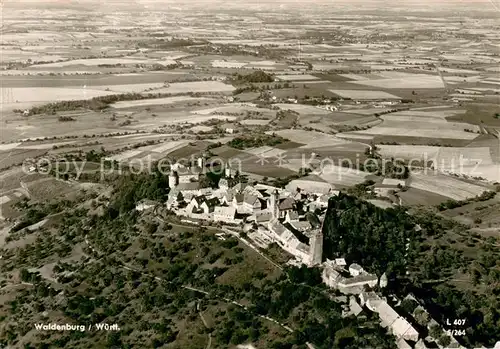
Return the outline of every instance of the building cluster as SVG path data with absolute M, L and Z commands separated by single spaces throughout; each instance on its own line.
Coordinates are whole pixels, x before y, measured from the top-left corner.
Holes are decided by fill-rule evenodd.
M 419 338 L 419 333 L 405 318 L 397 313 L 387 302 L 374 292 L 361 292 L 360 297 L 361 305 L 364 306 L 373 312 L 377 313 L 380 319 L 381 326 L 390 330 L 398 340 L 398 346 L 405 341 L 418 342 Z
M 371 311 L 378 314 L 382 327 L 387 328 L 397 338 L 396 342 L 399 349 L 409 349 L 413 348 L 417 349 L 436 348 L 465 348 L 457 340 L 454 336 L 447 333 L 419 302 L 414 296 L 410 294 L 405 297 L 405 301 L 409 301 L 414 302 L 415 306 L 412 312 L 401 315 L 388 303 L 386 299 L 373 292 L 364 292 L 359 295 L 360 304 Z M 445 344 L 442 343 L 443 336 L 449 340 Z M 400 300 L 394 297 L 394 301 L 400 304 Z M 423 333 L 427 333 L 424 337 Z M 432 337 L 439 336 L 439 338 Z
M 250 237 L 256 242 L 263 241 L 275 243 L 294 257 L 292 263 L 319 267 L 322 272 L 322 280 L 328 286 L 348 295 L 350 301 L 344 316 L 354 315 L 358 316 L 364 308 L 378 314 L 382 327 L 387 328 L 397 339 L 398 348 L 429 348 L 426 343 L 433 342 L 432 338 L 422 338 L 414 325 L 415 322 L 398 313 L 383 297 L 369 290 L 376 287 L 383 288 L 387 286 L 387 278 L 384 273 L 380 278 L 368 272 L 358 263 L 347 264 L 344 258 L 323 261 L 323 242 L 322 223 L 330 197 L 340 194 L 327 183 L 309 181 L 301 179 L 290 182 L 284 189 L 262 184 L 235 183 L 235 171 L 229 167 L 224 170 L 224 174 L 215 188 L 202 184 L 201 175 L 205 166 L 204 161 L 201 157 L 194 166 L 187 167 L 177 164 L 172 167 L 168 182 L 170 189 L 167 202 L 167 208 L 185 219 L 201 220 L 231 224 L 239 224 L 246 227 Z M 153 207 L 153 203 L 142 202 L 137 205 L 136 210 L 143 210 Z M 453 346 L 459 344 L 451 337 Z M 396 185 L 400 183 L 386 183 Z
M 316 214 L 323 215 L 327 210 L 329 197 L 339 194 L 328 183 L 310 183 L 306 181 L 294 181 L 284 189 L 262 184 L 253 185 L 241 182 L 231 186 L 230 182 L 234 182 L 235 171 L 229 167 L 224 169 L 224 174 L 216 188 L 202 184 L 201 177 L 205 164 L 203 158 L 199 158 L 194 166 L 184 166 L 178 163 L 172 166 L 168 179 L 170 190 L 166 204 L 168 209 L 178 215 L 191 219 L 218 222 L 226 224 L 247 224 L 257 236 L 264 240 L 277 243 L 283 249 L 295 257 L 296 262 L 312 266 L 321 264 L 323 240 L 320 221 Z M 145 209 L 144 203 L 140 203 L 137 207 L 140 211 Z M 310 216 L 317 216 L 313 220 Z
M 384 288 L 387 284 L 387 278 L 385 274 L 381 276 L 380 280 L 376 275 L 368 273 L 359 265 L 355 263 L 351 264 L 348 268 L 346 262 L 342 257 L 334 260 L 326 260 L 323 264 L 322 278 L 324 283 L 330 287 L 338 289 L 342 292 L 348 294 L 360 294 L 367 287 L 372 288 L 378 285 Z

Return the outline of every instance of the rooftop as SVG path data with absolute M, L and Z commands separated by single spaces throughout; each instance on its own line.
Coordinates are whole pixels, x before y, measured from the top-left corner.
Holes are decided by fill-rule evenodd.
M 198 190 L 200 189 L 200 185 L 199 182 L 191 182 L 187 183 L 181 183 L 176 186 L 176 189 L 180 191 L 187 190 Z
M 233 207 L 228 207 L 216 206 L 214 209 L 214 215 L 230 216 L 234 217 L 236 214 L 236 209 Z
M 383 328 L 391 325 L 397 320 L 399 316 L 397 312 L 385 301 L 383 301 L 378 304 L 378 306 L 376 310 L 381 320 Z
M 359 275 L 354 277 L 348 278 L 343 281 L 343 284 L 347 286 L 350 285 L 362 282 L 377 281 L 378 279 L 376 275 L 366 274 L 362 274 L 364 275 Z
M 356 270 L 361 272 L 362 270 L 363 272 L 363 268 L 359 265 L 360 264 L 354 263 L 350 265 L 349 268 L 350 269 Z

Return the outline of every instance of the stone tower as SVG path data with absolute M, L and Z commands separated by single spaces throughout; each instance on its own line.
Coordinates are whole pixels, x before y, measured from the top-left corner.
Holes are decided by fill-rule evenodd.
M 383 288 L 387 287 L 388 283 L 388 279 L 386 273 L 384 272 L 380 278 L 379 283 L 379 287 L 382 288 Z
M 321 228 L 319 229 L 315 229 L 312 233 L 310 240 L 309 253 L 309 266 L 311 267 L 322 263 L 323 241 L 323 236 Z
M 278 190 L 275 190 L 272 194 L 270 198 L 270 209 L 272 216 L 273 219 L 278 219 L 279 217 L 279 200 L 280 196 Z
M 228 178 L 232 178 L 233 175 L 231 166 L 230 165 L 226 165 L 225 170 L 225 177 Z
M 202 156 L 201 156 L 197 158 L 197 165 L 199 168 L 204 169 L 205 167 L 205 158 Z
M 178 179 L 175 172 L 173 171 L 171 171 L 168 177 L 168 184 L 170 189 L 172 189 L 178 184 L 177 181 Z

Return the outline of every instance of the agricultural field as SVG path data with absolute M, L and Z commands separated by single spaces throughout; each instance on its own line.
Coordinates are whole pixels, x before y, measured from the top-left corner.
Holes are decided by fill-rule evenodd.
M 364 182 L 369 175 L 370 177 L 370 173 L 365 172 L 354 169 L 342 167 L 337 165 L 332 165 L 327 163 L 319 168 L 319 169 L 311 172 L 326 182 L 332 184 L 337 188 L 345 188 L 353 186 L 360 183 Z
M 384 72 L 383 78 L 377 79 L 371 79 L 352 81 L 349 83 L 355 84 L 372 87 L 372 88 L 391 89 L 433 89 L 444 88 L 444 83 L 438 74 L 433 75 L 423 74 L 417 74 L 393 72 Z
M 114 103 L 111 106 L 116 109 L 120 109 L 140 107 L 145 107 L 159 105 L 167 105 L 176 103 L 181 102 L 199 102 L 203 101 L 203 102 L 212 100 L 210 98 L 202 97 L 178 96 L 172 97 L 159 98 L 151 99 L 147 99 L 127 101 L 122 101 Z
M 435 161 L 438 167 L 445 169 L 453 164 L 457 166 L 461 164 L 465 166 L 472 165 L 478 163 L 485 165 L 489 165 L 493 163 L 489 147 L 446 147 L 424 146 L 410 146 L 388 145 L 380 145 L 380 154 L 384 157 L 391 158 L 391 157 L 409 160 L 413 159 L 417 161 L 420 160 Z
M 211 92 L 215 93 L 230 92 L 234 91 L 235 88 L 231 85 L 226 84 L 222 82 L 216 81 L 197 81 L 193 82 L 184 82 L 172 83 L 167 87 L 157 89 L 153 92 L 158 93 L 170 93 L 174 94 L 189 93 L 204 93 Z
M 489 187 L 477 184 L 473 184 L 457 178 L 437 173 L 431 170 L 422 170 L 420 174 L 414 171 L 411 176 L 409 186 L 413 188 L 432 193 L 436 193 L 454 200 L 463 200 L 475 197 L 490 189 Z
M 295 104 L 277 103 L 276 106 L 277 106 L 282 110 L 291 110 L 296 112 L 300 114 L 306 114 L 304 115 L 313 114 L 326 115 L 330 113 L 327 110 L 320 108 L 308 105 L 299 104 Z
M 329 91 L 343 98 L 346 98 L 360 100 L 368 100 L 372 99 L 379 100 L 395 99 L 399 99 L 399 97 L 389 93 L 381 91 L 369 90 L 336 90 L 330 89 Z
M 343 145 L 350 142 L 339 138 L 335 136 L 319 132 L 312 131 L 308 131 L 297 129 L 289 129 L 287 130 L 282 130 L 275 132 L 273 132 L 282 137 L 290 140 L 294 142 L 303 144 L 302 148 L 311 148 L 318 147 L 339 145 Z
M 459 140 L 464 140 L 471 141 L 478 137 L 480 130 L 479 126 L 449 121 L 445 118 L 463 113 L 463 111 L 450 111 L 442 110 L 432 111 L 411 110 L 407 111 L 403 111 L 387 114 L 380 116 L 383 122 L 367 130 L 353 132 L 359 134 L 366 134 L 378 136 L 414 137 Z
M 40 105 L 49 102 L 61 101 L 80 100 L 93 99 L 91 98 L 116 94 L 115 92 L 96 89 L 86 88 L 82 87 L 68 88 L 37 88 L 33 87 L 27 88 L 0 88 L 1 96 L 0 102 L 3 111 L 11 111 L 14 109 L 28 109 L 36 105 Z
M 303 81 L 318 80 L 319 78 L 313 75 L 307 74 L 288 74 L 286 75 L 277 75 L 277 78 L 284 81 Z
M 125 57 L 123 58 L 109 58 L 87 59 L 83 59 L 71 60 L 62 62 L 34 65 L 33 68 L 40 68 L 44 69 L 49 68 L 58 68 L 76 66 L 82 65 L 85 66 L 114 65 L 125 65 L 148 64 L 154 64 L 154 63 L 166 65 L 175 64 L 175 61 L 171 60 L 157 60 L 143 59 L 129 58 Z

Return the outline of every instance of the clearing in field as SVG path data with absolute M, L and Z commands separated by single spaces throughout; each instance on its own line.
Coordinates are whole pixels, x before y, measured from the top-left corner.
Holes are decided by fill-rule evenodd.
M 118 93 L 137 93 L 150 91 L 164 87 L 164 83 L 145 83 L 143 84 L 131 84 L 109 85 L 98 85 L 94 86 L 88 85 L 92 87 L 97 90 L 101 90 L 110 91 Z
M 47 150 L 55 148 L 53 147 L 58 147 L 73 144 L 76 142 L 74 141 L 67 141 L 69 142 L 49 143 L 30 144 L 29 142 L 21 143 L 18 147 L 18 149 L 29 149 L 38 150 L 36 149 L 43 150 Z
M 299 104 L 295 104 L 279 103 L 274 105 L 278 106 L 280 109 L 285 110 L 291 110 L 301 114 L 311 114 L 326 115 L 331 113 L 325 109 L 309 105 Z
M 363 182 L 367 179 L 365 178 L 370 175 L 370 173 L 361 171 L 353 169 L 329 164 L 325 164 L 327 165 L 322 166 L 317 170 L 312 173 L 316 175 L 326 182 L 340 186 L 353 186 Z
M 348 79 L 351 80 L 359 81 L 366 80 L 380 79 L 380 76 L 372 74 L 354 74 L 350 73 L 348 74 L 339 74 L 339 75 Z
M 255 126 L 260 126 L 267 125 L 270 121 L 270 120 L 252 119 L 246 119 L 239 122 L 244 125 Z
M 457 169 L 456 167 L 444 168 L 442 172 L 448 173 L 454 175 L 459 175 L 463 176 L 467 178 L 481 178 L 490 182 L 491 183 L 500 183 L 500 164 L 487 164 L 483 165 L 479 163 L 480 164 L 466 165 L 462 166 Z
M 256 105 L 241 103 L 228 103 L 212 108 L 195 110 L 191 112 L 199 115 L 208 115 L 216 113 L 224 113 L 239 114 L 243 114 L 247 110 L 257 110 Z
M 406 115 L 398 115 L 394 113 L 396 115 L 390 114 L 379 117 L 385 121 L 380 126 L 382 127 L 409 128 L 416 130 L 442 129 L 450 131 L 456 131 L 472 133 L 479 133 L 480 130 L 479 126 L 458 122 L 449 122 L 445 119 Z M 465 139 L 469 139 L 467 136 Z
M 51 102 L 60 101 L 79 100 L 90 99 L 96 97 L 111 95 L 117 93 L 110 91 L 105 91 L 94 89 L 90 89 L 82 87 L 72 88 L 41 87 L 19 88 L 0 88 L 0 104 L 11 104 L 15 107 L 16 103 L 33 102 Z
M 379 145 L 380 153 L 384 158 L 394 158 L 407 160 L 424 161 L 435 161 L 435 167 L 441 170 L 447 170 L 458 169 L 462 166 L 472 166 L 477 164 L 484 165 L 491 165 L 493 162 L 489 147 L 441 147 L 417 145 Z
M 162 145 L 153 147 L 151 151 L 158 153 L 164 153 L 173 151 L 182 147 L 189 143 L 189 141 L 169 141 Z
M 330 89 L 329 91 L 343 98 L 358 99 L 399 99 L 401 98 L 391 94 L 383 91 L 367 90 L 336 90 Z
M 308 192 L 320 195 L 325 194 L 336 188 L 331 184 L 323 181 L 319 178 L 315 176 L 308 176 L 303 179 L 293 180 L 286 186 L 286 190 L 291 192 L 295 192 L 299 189 L 304 190 Z
M 438 193 L 454 200 L 463 200 L 477 196 L 487 190 L 487 188 L 460 180 L 453 177 L 440 174 L 436 174 L 431 171 L 427 174 L 423 173 L 412 173 L 409 182 L 410 187 L 433 193 Z
M 167 87 L 161 88 L 154 91 L 156 93 L 194 93 L 217 92 L 231 92 L 235 90 L 234 86 L 218 81 L 195 81 L 193 82 L 184 82 L 172 83 Z
M 120 65 L 135 64 L 152 64 L 156 63 L 164 65 L 169 65 L 177 63 L 172 60 L 160 60 L 144 59 L 122 58 L 96 58 L 94 59 L 79 59 L 61 62 L 50 63 L 35 65 L 35 67 L 48 68 L 58 68 L 70 66 L 81 65 L 88 66 L 111 65 L 115 65 L 122 64 Z
M 439 75 L 413 74 L 408 74 L 407 76 L 398 78 L 379 79 L 371 80 L 350 81 L 350 83 L 373 87 L 384 89 L 429 89 L 444 88 L 444 84 Z
M 361 108 L 359 109 L 354 109 L 342 110 L 343 113 L 348 113 L 364 115 L 372 115 L 376 113 L 386 112 L 387 111 L 391 109 L 385 108 Z
M 290 74 L 288 75 L 281 75 L 275 76 L 279 79 L 285 81 L 302 81 L 315 80 L 319 80 L 319 78 L 315 76 L 308 74 Z
M 181 96 L 175 96 L 171 97 L 153 99 L 149 99 L 128 101 L 123 101 L 117 102 L 111 105 L 114 108 L 119 109 L 144 106 L 161 105 L 172 104 L 178 102 L 193 102 L 203 100 L 209 100 L 210 98 L 199 97 Z
M 260 158 L 265 158 L 278 157 L 282 154 L 286 152 L 285 150 L 275 148 L 267 146 L 263 146 L 261 147 L 248 149 L 244 150 L 246 152 L 259 157 Z
M 304 144 L 301 148 L 306 148 L 319 147 L 333 145 L 340 145 L 345 144 L 350 142 L 336 137 L 336 136 L 323 133 L 319 132 L 302 130 L 298 129 L 288 129 L 274 132 L 280 136 L 290 140 L 294 142 Z M 274 133 L 271 130 L 268 134 Z
M 142 153 L 144 151 L 140 150 L 131 150 L 106 158 L 109 160 L 120 162 L 125 161 Z
M 0 151 L 6 151 L 14 149 L 22 143 L 17 142 L 19 143 L 12 143 L 4 144 L 0 144 Z
M 247 62 L 230 61 L 220 60 L 213 60 L 211 63 L 212 67 L 217 68 L 241 68 L 248 64 Z
M 367 130 L 351 132 L 355 134 L 389 136 L 415 137 L 420 138 L 452 139 L 472 140 L 478 136 L 478 134 L 457 130 L 450 130 L 438 128 L 431 128 L 423 129 L 425 128 L 416 129 L 409 127 L 405 128 L 399 127 L 392 127 L 376 126 Z

